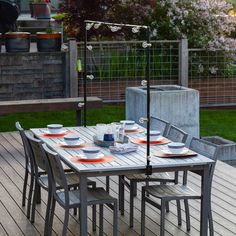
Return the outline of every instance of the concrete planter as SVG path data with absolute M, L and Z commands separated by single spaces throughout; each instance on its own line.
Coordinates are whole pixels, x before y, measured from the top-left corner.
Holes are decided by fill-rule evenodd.
M 150 108 L 150 112 L 152 116 L 161 118 L 166 120 L 182 129 L 192 136 L 199 137 L 199 92 L 196 90 L 178 86 L 176 85 L 160 85 L 158 86 L 151 86 L 151 92 L 150 96 L 151 100 Z M 146 117 L 146 88 L 142 87 L 130 87 L 126 89 L 126 119 L 130 119 L 134 120 L 138 122 L 140 117 Z
M 236 143 L 232 141 L 228 140 L 218 136 L 209 136 L 207 137 L 203 137 L 203 139 L 215 144 L 219 145 L 218 160 L 227 161 L 236 161 Z

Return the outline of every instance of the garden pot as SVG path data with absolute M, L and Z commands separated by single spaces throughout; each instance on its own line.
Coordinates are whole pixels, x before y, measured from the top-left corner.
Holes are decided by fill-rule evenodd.
M 50 52 L 61 51 L 61 34 L 60 32 L 52 33 L 41 32 L 37 32 L 36 36 L 37 42 L 37 48 L 39 52 Z
M 5 42 L 6 52 L 29 52 L 30 48 L 30 33 L 28 32 L 9 32 L 5 34 Z
M 33 17 L 37 18 L 38 19 L 50 19 L 51 17 L 51 11 L 50 6 L 46 3 L 33 3 L 32 5 L 32 9 Z

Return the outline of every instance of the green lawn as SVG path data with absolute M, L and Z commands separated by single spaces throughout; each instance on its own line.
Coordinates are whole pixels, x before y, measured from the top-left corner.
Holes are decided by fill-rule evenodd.
M 67 111 L 65 112 L 55 112 L 33 113 L 21 113 L 10 115 L 0 117 L 0 132 L 7 131 L 14 131 L 15 127 L 14 125 L 16 121 L 20 121 L 23 127 L 27 129 L 35 127 L 44 127 L 50 123 L 60 123 L 66 126 L 75 126 L 76 118 L 74 111 Z M 205 109 L 200 111 L 200 132 L 201 136 L 210 136 L 217 135 L 221 136 L 230 140 L 236 141 L 236 110 L 207 110 Z M 109 123 L 113 121 L 117 121 L 121 120 L 125 118 L 125 111 L 124 106 L 111 106 L 105 105 L 102 109 L 98 109 L 88 110 L 87 125 L 94 125 L 97 123 Z

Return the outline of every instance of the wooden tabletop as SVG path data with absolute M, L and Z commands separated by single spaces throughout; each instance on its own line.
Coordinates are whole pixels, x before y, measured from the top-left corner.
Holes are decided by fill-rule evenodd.
M 146 166 L 146 145 L 139 145 L 138 150 L 139 151 L 126 154 L 111 154 L 108 148 L 102 148 L 101 152 L 106 155 L 111 155 L 114 157 L 114 161 L 106 163 L 96 163 L 92 164 L 86 163 L 76 163 L 71 160 L 72 157 L 77 156 L 83 152 L 79 149 L 71 148 L 73 149 L 66 148 L 65 150 L 57 145 L 63 142 L 63 138 L 50 138 L 42 136 L 43 132 L 47 129 L 31 129 L 32 132 L 51 147 L 55 151 L 57 152 L 65 163 L 75 170 L 80 173 L 87 173 L 98 172 L 103 173 L 112 171 L 114 175 L 117 175 L 119 171 L 144 170 Z M 167 158 L 162 158 L 152 155 L 151 160 L 151 164 L 154 170 L 163 170 L 167 168 L 173 168 L 194 167 L 206 165 L 213 162 L 212 160 L 203 156 L 198 154 L 197 156 L 189 157 Z M 65 128 L 65 129 L 78 133 L 82 140 L 93 145 L 93 137 L 96 133 L 96 128 L 93 126 L 89 126 L 87 127 L 75 127 Z M 151 145 L 151 153 L 160 150 L 164 145 Z M 141 134 L 128 134 L 129 138 L 136 138 Z

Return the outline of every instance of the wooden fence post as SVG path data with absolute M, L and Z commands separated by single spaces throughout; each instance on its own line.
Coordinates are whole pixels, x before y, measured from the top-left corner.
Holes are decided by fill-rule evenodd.
M 70 97 L 78 97 L 78 83 L 77 66 L 77 43 L 75 39 L 70 39 L 68 44 L 69 50 L 69 87 Z
M 188 41 L 185 37 L 184 39 L 181 39 L 179 45 L 179 81 L 178 81 L 180 86 L 188 87 L 188 71 L 189 61 L 188 50 Z

